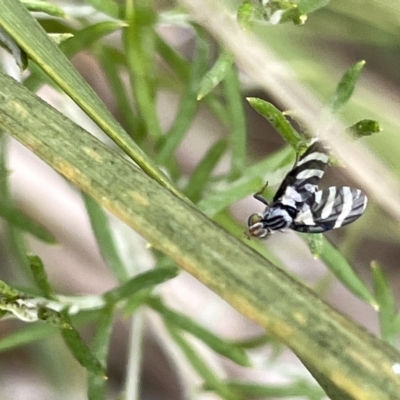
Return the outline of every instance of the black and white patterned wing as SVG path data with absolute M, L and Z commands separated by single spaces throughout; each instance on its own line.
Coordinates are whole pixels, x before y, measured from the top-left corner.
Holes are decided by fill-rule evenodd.
M 318 191 L 318 183 L 325 171 L 329 157 L 327 150 L 319 140 L 315 140 L 306 151 L 299 159 L 291 171 L 286 176 L 276 193 L 273 200 L 275 202 L 279 202 L 285 205 L 297 208 L 299 204 L 304 202 L 313 194 Z
M 359 189 L 343 186 L 345 187 L 330 187 L 327 189 L 318 191 L 308 199 L 298 211 L 291 227 L 295 231 L 310 233 L 318 233 L 338 228 L 354 221 L 362 215 L 367 205 L 367 198 Z

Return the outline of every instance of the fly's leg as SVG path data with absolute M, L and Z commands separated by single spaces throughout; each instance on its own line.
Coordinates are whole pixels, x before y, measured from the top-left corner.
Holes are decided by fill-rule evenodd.
M 269 204 L 267 200 L 263 197 L 263 193 L 267 187 L 268 186 L 268 182 L 266 182 L 266 183 L 261 190 L 253 195 L 254 198 L 262 203 L 267 206 L 269 206 Z

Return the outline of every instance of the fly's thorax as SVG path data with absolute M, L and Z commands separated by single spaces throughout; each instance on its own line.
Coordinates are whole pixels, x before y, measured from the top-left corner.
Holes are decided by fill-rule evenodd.
M 296 209 L 292 207 L 285 205 L 281 203 L 276 203 L 278 204 L 272 206 L 265 210 L 263 217 L 263 222 L 264 228 L 268 228 L 270 230 L 281 230 L 287 228 L 291 226 L 296 213 Z

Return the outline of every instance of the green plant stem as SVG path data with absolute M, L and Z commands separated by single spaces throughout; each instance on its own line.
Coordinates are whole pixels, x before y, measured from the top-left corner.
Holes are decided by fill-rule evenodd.
M 144 310 L 138 310 L 131 318 L 129 344 L 128 361 L 128 365 L 126 374 L 127 378 L 126 387 L 126 399 L 138 400 L 140 395 L 140 389 L 141 367 L 143 347 L 144 319 Z

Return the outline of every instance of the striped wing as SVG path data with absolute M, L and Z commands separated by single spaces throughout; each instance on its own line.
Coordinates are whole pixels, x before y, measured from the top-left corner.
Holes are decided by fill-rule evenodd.
M 285 205 L 297 208 L 298 204 L 304 202 L 313 194 L 318 191 L 318 183 L 325 171 L 329 157 L 327 150 L 319 140 L 315 140 L 306 151 L 298 160 L 293 168 L 286 176 L 274 197 L 273 202 L 278 201 Z
M 318 233 L 337 228 L 348 224 L 354 221 L 362 215 L 367 205 L 367 198 L 359 189 L 343 186 L 345 187 L 331 187 L 327 189 L 318 191 L 313 195 L 302 205 L 295 218 L 291 227 L 294 230 L 301 232 L 314 233 Z

